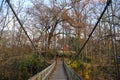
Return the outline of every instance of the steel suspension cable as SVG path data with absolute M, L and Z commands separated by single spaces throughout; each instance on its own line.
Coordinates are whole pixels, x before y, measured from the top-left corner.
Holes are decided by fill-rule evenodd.
M 76 56 L 75 57 L 70 63 L 71 64 L 76 60 L 86 45 L 91 37 L 97 26 L 101 19 L 108 7 L 112 2 L 112 0 L 107 0 L 106 6 L 105 7 L 99 18 L 96 23 L 92 30 L 87 39 L 83 45 L 80 49 Z
M 29 36 L 27 32 L 23 26 L 23 25 L 18 17 L 11 4 L 10 5 L 10 0 L 6 0 L 6 1 L 11 9 L 18 22 L 23 30 L 25 34 L 28 38 L 31 44 L 37 55 L 39 54 L 39 53 L 34 44 Z

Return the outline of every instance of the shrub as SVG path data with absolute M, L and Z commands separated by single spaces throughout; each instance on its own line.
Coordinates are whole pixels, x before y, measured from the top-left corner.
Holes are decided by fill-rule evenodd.
M 25 59 L 18 61 L 16 61 L 13 63 L 15 68 L 19 71 L 19 76 L 22 77 L 23 80 L 27 80 L 30 76 L 32 76 L 41 71 L 46 67 L 49 65 L 46 63 L 42 63 L 44 62 L 37 56 L 35 55 L 31 55 L 29 56 Z M 47 64 L 48 65 L 45 65 L 43 64 Z

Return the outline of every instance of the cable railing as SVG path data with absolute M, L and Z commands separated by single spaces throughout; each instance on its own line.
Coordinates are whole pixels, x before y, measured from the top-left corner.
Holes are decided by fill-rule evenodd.
M 82 80 L 70 67 L 64 62 L 66 61 L 63 61 L 63 65 L 67 74 L 67 80 Z
M 50 73 L 52 72 L 55 67 L 56 63 L 55 61 L 54 63 L 49 66 L 42 71 L 38 73 L 29 79 L 27 80 L 48 80 L 49 78 Z

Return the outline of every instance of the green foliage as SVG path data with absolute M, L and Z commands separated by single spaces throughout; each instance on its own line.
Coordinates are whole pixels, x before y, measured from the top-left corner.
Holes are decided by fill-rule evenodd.
M 53 59 L 54 56 L 51 52 L 47 52 L 46 55 L 47 60 Z
M 37 73 L 41 71 L 48 66 L 48 63 L 45 62 L 44 64 L 44 62 L 40 57 L 34 54 L 30 55 L 26 55 L 26 57 L 23 57 L 19 59 L 13 59 L 10 61 L 9 62 L 11 63 L 8 63 L 2 67 L 0 69 L 0 80 L 28 80 L 28 78 L 29 78 Z
M 86 64 L 86 66 L 84 72 L 85 80 L 89 80 L 90 78 L 91 69 L 91 65 L 90 64 Z
M 82 75 L 83 73 L 83 78 L 86 80 L 90 80 L 90 75 L 92 71 L 91 70 L 91 64 L 89 63 L 86 63 L 82 60 L 77 60 L 75 61 L 70 65 L 72 69 L 73 69 L 78 72 L 81 71 L 79 72 L 83 72 Z M 91 60 L 89 56 L 87 57 L 86 57 L 88 61 L 88 62 L 92 61 Z M 66 63 L 69 64 L 71 62 L 69 61 Z
M 15 67 L 20 73 L 21 77 L 26 80 L 31 76 L 44 69 L 45 67 L 46 66 L 48 65 L 45 65 L 44 64 L 42 61 L 38 56 L 34 55 L 31 55 L 29 56 L 25 59 L 21 60 L 17 62 L 16 61 L 13 63 Z
M 83 62 L 81 60 L 77 60 L 75 61 L 70 65 L 71 67 L 72 68 L 76 70 L 80 68 L 83 68 Z M 69 61 L 66 63 L 69 64 L 71 62 Z
M 91 57 L 89 56 L 85 56 L 83 60 L 85 62 L 90 63 L 91 61 Z

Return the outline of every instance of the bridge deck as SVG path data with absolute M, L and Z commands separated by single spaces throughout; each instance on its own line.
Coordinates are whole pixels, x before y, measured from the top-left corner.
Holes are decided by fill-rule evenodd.
M 67 77 L 64 69 L 63 64 L 61 60 L 58 60 L 57 63 L 56 67 L 54 71 L 50 76 L 49 80 L 67 80 Z

